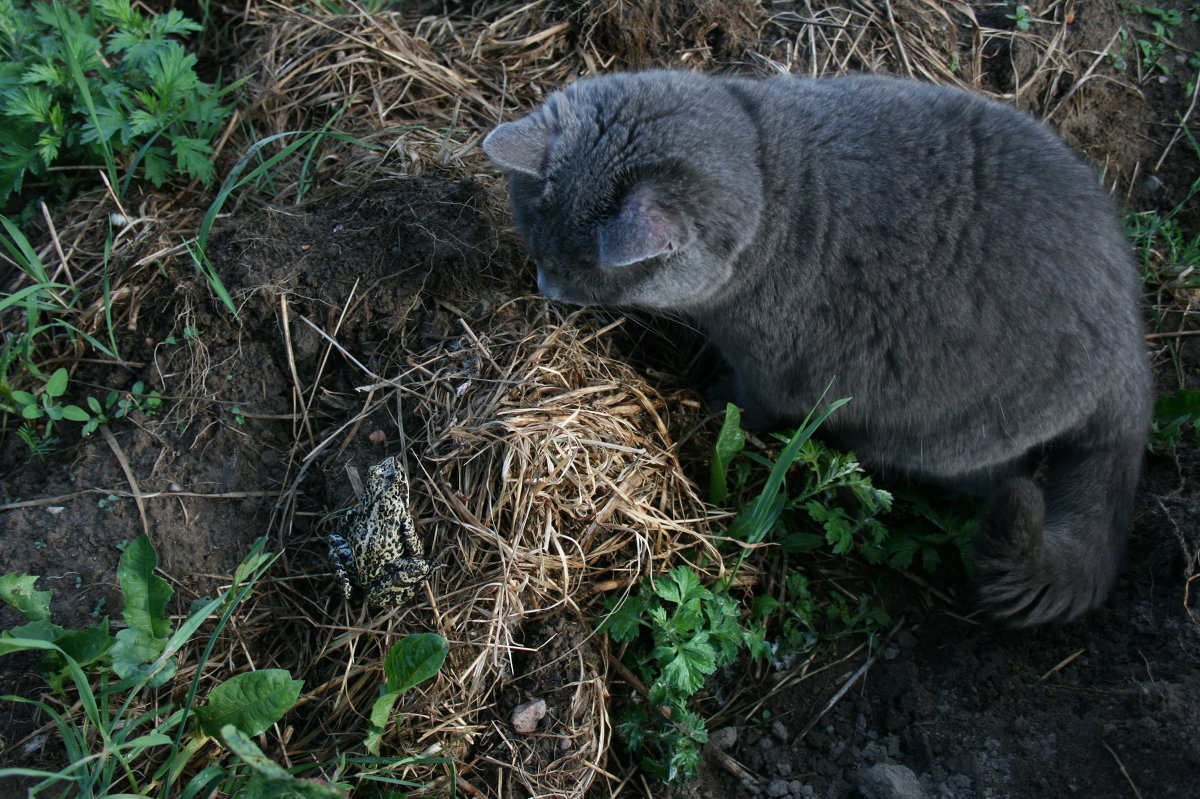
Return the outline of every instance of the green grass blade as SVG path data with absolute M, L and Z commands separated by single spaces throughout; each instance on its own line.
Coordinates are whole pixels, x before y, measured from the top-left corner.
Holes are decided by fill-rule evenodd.
M 101 138 L 102 127 L 88 83 L 77 57 L 78 49 L 73 45 L 77 32 L 70 27 L 62 4 L 56 0 L 52 0 L 60 36 L 66 44 L 65 51 L 67 68 L 72 80 L 76 85 L 97 135 L 96 142 L 105 163 L 106 170 L 111 186 L 115 188 L 119 184 L 116 163 L 110 143 Z

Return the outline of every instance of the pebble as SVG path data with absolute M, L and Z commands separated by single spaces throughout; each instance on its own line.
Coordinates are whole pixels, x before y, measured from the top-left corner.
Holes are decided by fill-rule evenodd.
M 522 704 L 513 709 L 510 719 L 513 729 L 517 732 L 523 734 L 530 734 L 536 731 L 539 722 L 547 713 L 547 704 L 544 699 L 537 699 Z
M 859 792 L 867 799 L 924 799 L 924 792 L 915 774 L 907 766 L 880 763 L 863 770 L 857 776 Z
M 711 733 L 708 740 L 708 745 L 719 750 L 724 750 L 732 748 L 736 744 L 738 737 L 738 729 L 734 726 L 728 726 L 719 729 Z

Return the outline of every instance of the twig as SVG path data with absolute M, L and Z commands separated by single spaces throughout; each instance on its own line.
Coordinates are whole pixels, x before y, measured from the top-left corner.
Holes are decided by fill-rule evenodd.
M 1086 651 L 1086 648 L 1081 648 L 1062 660 L 1046 672 L 1040 676 L 1039 680 L 1044 681 L 1049 678 L 1052 674 L 1056 673 L 1076 659 Z
M 99 429 L 123 470 L 131 488 L 131 492 L 136 504 L 145 534 L 150 538 L 150 529 L 147 518 L 142 494 L 131 468 L 122 450 L 107 425 L 101 425 Z
M 1132 789 L 1134 794 L 1138 799 L 1142 799 L 1142 794 L 1132 779 L 1120 758 L 1110 745 L 1107 742 L 1102 740 L 1102 744 L 1110 753 L 1116 762 L 1122 774 L 1126 779 Z
M 893 637 L 905 624 L 905 618 L 901 617 L 891 629 L 881 645 L 867 660 L 863 665 L 852 674 L 820 711 L 809 721 L 796 738 L 796 742 L 802 741 L 815 726 L 843 697 L 856 682 L 865 674 L 878 658 L 880 654 Z
M 1191 102 L 1187 110 L 1180 119 L 1179 123 L 1170 140 L 1164 149 L 1153 169 L 1152 172 L 1157 173 L 1162 166 L 1166 158 L 1173 147 L 1182 135 L 1185 129 L 1188 120 L 1196 106 L 1197 98 L 1200 93 L 1193 90 Z M 1197 80 L 1200 81 L 1200 71 L 1197 72 Z
M 91 488 L 74 493 L 8 503 L 0 504 L 0 511 L 4 511 L 37 507 L 68 501 L 90 494 L 112 495 L 120 497 L 137 497 L 133 492 L 117 489 Z M 211 494 L 207 493 L 182 491 L 160 491 L 139 494 L 144 500 L 161 497 L 190 497 L 212 499 L 240 499 L 279 496 L 284 492 L 278 491 L 240 491 Z
M 1176 338 L 1196 335 L 1200 335 L 1200 330 L 1190 330 L 1186 331 L 1163 332 L 1157 333 L 1147 334 L 1143 337 L 1148 340 L 1167 338 Z

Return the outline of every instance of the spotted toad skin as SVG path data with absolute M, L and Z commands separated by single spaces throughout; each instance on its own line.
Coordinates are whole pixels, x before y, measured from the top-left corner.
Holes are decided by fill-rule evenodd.
M 376 606 L 397 606 L 417 594 L 432 570 L 409 511 L 409 486 L 405 470 L 392 456 L 368 469 L 365 488 L 358 497 L 356 506 L 344 512 L 338 531 L 329 536 L 329 556 L 346 597 L 351 596 L 353 584 L 362 588 L 369 603 Z

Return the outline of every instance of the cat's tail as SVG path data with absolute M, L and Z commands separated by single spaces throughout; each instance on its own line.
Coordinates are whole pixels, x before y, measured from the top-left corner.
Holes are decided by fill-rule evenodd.
M 1063 449 L 1047 474 L 1044 493 L 1030 477 L 1008 479 L 992 496 L 974 547 L 980 603 L 996 618 L 1015 627 L 1070 620 L 1102 603 L 1115 581 L 1125 548 L 1143 456 L 1144 440 L 1129 435 L 1122 440 L 1090 445 L 1079 439 Z

